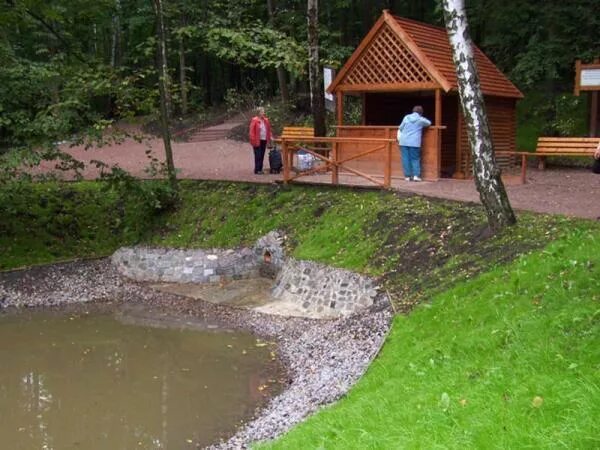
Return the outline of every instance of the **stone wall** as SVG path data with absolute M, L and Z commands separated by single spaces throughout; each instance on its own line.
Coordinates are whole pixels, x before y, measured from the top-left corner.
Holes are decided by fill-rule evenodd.
M 267 277 L 276 279 L 271 291 L 271 308 L 265 310 L 273 312 L 280 310 L 309 317 L 336 317 L 350 314 L 372 306 L 378 298 L 377 287 L 372 279 L 350 271 L 335 268 L 307 261 L 301 261 L 285 257 L 283 246 L 284 237 L 279 232 L 271 232 L 256 242 L 252 249 L 244 248 L 233 250 L 214 249 L 210 250 L 185 250 L 136 247 L 119 249 L 112 257 L 112 262 L 122 275 L 138 281 L 183 283 L 196 283 L 200 284 L 259 277 Z
M 259 266 L 259 271 L 260 275 L 269 278 L 275 278 L 282 268 L 285 262 L 285 253 L 283 247 L 285 236 L 276 231 L 272 231 L 258 240 L 253 248 L 256 260 Z
M 350 271 L 331 267 L 307 261 L 301 261 L 290 258 L 285 263 L 277 278 L 272 290 L 272 296 L 278 300 L 293 303 L 301 307 L 307 316 L 334 317 L 351 314 L 360 310 L 368 308 L 374 304 L 378 296 L 377 287 L 372 279 Z
M 217 283 L 223 280 L 250 278 L 259 276 L 258 266 L 254 252 L 250 249 L 226 250 L 219 249 L 207 250 L 185 250 L 138 247 L 126 247 L 119 250 L 112 255 L 112 262 L 120 273 L 129 278 L 140 281 L 187 283 Z

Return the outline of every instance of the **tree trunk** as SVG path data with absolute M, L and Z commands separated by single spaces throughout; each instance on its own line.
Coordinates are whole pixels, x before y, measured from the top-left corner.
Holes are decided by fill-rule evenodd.
M 289 104 L 289 95 L 285 71 L 283 67 L 279 66 L 276 70 L 281 98 L 284 104 Z M 269 17 L 269 21 L 270 25 L 273 29 L 275 28 L 274 15 L 274 11 L 273 0 L 267 0 L 267 6 Z
M 168 179 L 172 189 L 177 190 L 177 182 L 172 150 L 169 126 L 169 113 L 170 109 L 169 104 L 168 87 L 168 74 L 166 40 L 162 0 L 153 0 L 156 17 L 156 21 L 158 45 L 158 56 L 157 60 L 158 64 L 160 100 L 160 107 L 161 129 L 165 150 Z
M 443 0 L 444 17 L 455 64 L 460 98 L 473 159 L 473 169 L 476 186 L 487 215 L 489 225 L 494 231 L 515 223 L 516 218 L 512 209 L 502 181 L 500 171 L 496 163 L 493 146 L 477 69 L 474 58 L 472 42 L 469 35 L 467 19 L 463 0 Z
M 326 136 L 325 112 L 323 84 L 321 68 L 319 63 L 318 8 L 318 0 L 308 0 L 307 16 L 308 24 L 309 65 L 309 76 L 311 99 L 311 103 L 314 125 L 315 136 Z
M 121 31 L 120 19 L 121 9 L 121 4 L 120 0 L 115 0 L 115 12 L 112 18 L 112 35 L 111 52 L 111 56 L 110 63 L 112 68 L 116 68 L 120 62 Z
M 187 83 L 186 76 L 185 48 L 183 35 L 181 35 L 179 39 L 179 54 L 180 76 L 181 105 L 181 114 L 186 117 L 188 110 Z M 185 17 L 182 17 L 182 25 L 186 25 Z

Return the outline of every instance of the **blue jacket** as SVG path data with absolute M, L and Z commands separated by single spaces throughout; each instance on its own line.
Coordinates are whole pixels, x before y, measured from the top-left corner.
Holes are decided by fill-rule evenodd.
M 431 125 L 431 121 L 423 117 L 418 112 L 413 112 L 413 113 L 406 115 L 399 126 L 397 138 L 400 146 L 421 147 L 422 137 L 422 129 Z

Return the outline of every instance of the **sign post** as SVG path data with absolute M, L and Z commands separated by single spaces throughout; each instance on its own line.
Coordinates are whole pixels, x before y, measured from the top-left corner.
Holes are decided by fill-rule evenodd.
M 332 67 L 324 66 L 323 69 L 324 91 L 325 103 L 325 107 L 328 111 L 335 112 L 336 106 L 334 95 L 327 92 L 328 87 L 330 86 L 332 82 L 335 78 L 335 71 Z
M 590 108 L 590 124 L 589 135 L 594 138 L 598 133 L 598 109 L 599 105 L 598 98 L 598 91 L 600 91 L 600 60 L 596 59 L 593 64 L 582 64 L 580 60 L 576 60 L 576 72 L 574 94 L 579 97 L 581 91 L 588 91 L 591 93 Z

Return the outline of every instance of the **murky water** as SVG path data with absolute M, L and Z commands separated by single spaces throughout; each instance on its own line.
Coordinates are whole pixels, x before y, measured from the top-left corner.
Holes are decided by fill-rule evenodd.
M 250 418 L 256 407 L 265 401 L 265 392 L 276 389 L 272 383 L 277 374 L 270 348 L 248 334 L 179 328 L 141 326 L 105 313 L 82 314 L 45 312 L 0 315 L 0 449 L 183 449 L 206 445 L 231 433 L 242 420 Z

